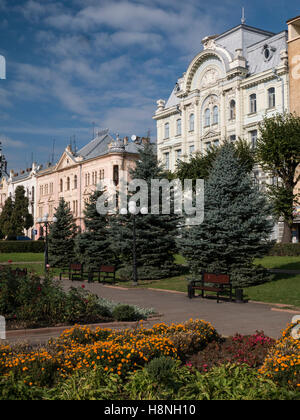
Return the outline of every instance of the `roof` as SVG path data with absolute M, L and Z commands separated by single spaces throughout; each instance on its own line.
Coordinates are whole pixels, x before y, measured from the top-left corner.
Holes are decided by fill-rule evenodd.
M 117 142 L 109 133 L 109 129 L 98 132 L 97 138 L 95 138 L 82 148 L 76 153 L 77 156 L 81 156 L 84 160 L 95 158 L 99 156 L 102 156 L 109 153 L 109 144 Z M 124 151 L 128 153 L 138 154 L 140 146 L 130 141 L 125 147 Z

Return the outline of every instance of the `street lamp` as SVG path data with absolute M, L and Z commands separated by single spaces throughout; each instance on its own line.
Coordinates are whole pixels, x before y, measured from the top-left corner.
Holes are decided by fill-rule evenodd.
M 133 245 L 132 249 L 133 257 L 133 285 L 136 286 L 138 285 L 137 264 L 136 251 L 136 216 L 140 213 L 144 215 L 148 214 L 148 210 L 145 206 L 140 209 L 139 210 L 136 206 L 136 202 L 134 201 L 130 201 L 129 204 L 129 212 L 132 216 L 133 222 Z M 120 211 L 120 214 L 125 215 L 128 213 L 126 208 L 122 208 Z
M 49 219 L 49 214 L 47 213 L 42 217 L 44 218 L 39 218 L 38 217 L 37 222 L 41 227 L 44 232 L 44 227 L 45 229 L 45 250 L 44 254 L 45 258 L 44 262 L 45 268 L 46 273 L 47 271 L 49 262 L 48 251 L 48 228 L 51 223 L 55 223 L 57 222 L 57 218 L 55 217 L 54 216 L 51 222 Z

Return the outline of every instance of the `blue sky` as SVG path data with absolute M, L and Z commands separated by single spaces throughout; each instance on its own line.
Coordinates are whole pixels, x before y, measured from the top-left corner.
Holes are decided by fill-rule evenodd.
M 16 170 L 29 167 L 33 158 L 42 164 L 51 158 L 54 138 L 56 160 L 74 135 L 78 147 L 84 146 L 92 137 L 93 129 L 109 128 L 112 134 L 129 135 L 146 135 L 150 128 L 152 141 L 156 138 L 155 124 L 152 119 L 158 98 L 167 99 L 177 79 L 187 68 L 190 61 L 202 48 L 201 40 L 204 36 L 220 33 L 239 24 L 241 19 L 241 7 L 246 7 L 246 24 L 275 32 L 287 29 L 286 20 L 300 14 L 300 6 L 290 0 L 215 0 L 211 2 L 199 0 L 27 0 L 0 0 L 0 53 L 7 59 L 7 80 L 0 80 L 0 136 L 10 167 Z

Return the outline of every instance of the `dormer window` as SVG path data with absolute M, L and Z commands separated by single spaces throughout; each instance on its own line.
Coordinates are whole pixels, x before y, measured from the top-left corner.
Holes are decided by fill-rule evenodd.
M 266 44 L 267 45 L 264 45 L 262 52 L 263 56 L 265 61 L 269 61 L 272 58 L 273 54 L 276 50 L 275 48 L 270 46 Z

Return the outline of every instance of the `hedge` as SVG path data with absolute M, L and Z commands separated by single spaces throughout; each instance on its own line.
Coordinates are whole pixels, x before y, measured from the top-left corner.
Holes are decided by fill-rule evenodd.
M 270 256 L 300 256 L 300 243 L 286 243 L 288 244 L 277 243 L 271 250 L 269 253 Z
M 4 241 L 0 241 L 0 253 L 40 253 L 44 252 L 45 248 L 45 244 L 44 241 L 32 241 L 28 240 L 24 241 L 6 241 L 2 240 Z

